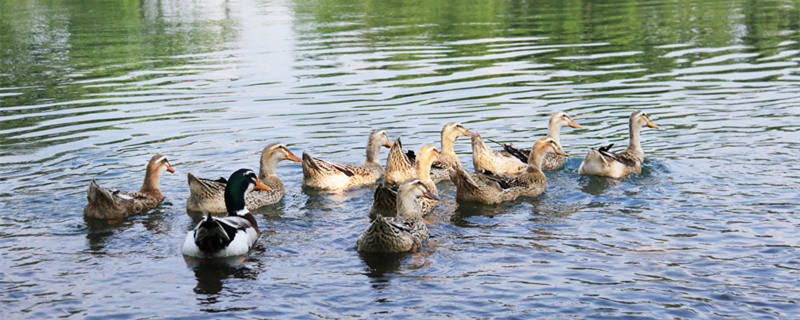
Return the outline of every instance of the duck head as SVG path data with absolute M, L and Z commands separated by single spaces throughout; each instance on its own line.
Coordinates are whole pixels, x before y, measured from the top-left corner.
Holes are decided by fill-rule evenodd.
M 280 161 L 287 160 L 297 162 L 302 162 L 302 160 L 292 153 L 284 144 L 276 143 L 272 143 L 265 147 L 262 152 L 260 162 L 260 170 L 259 179 L 266 179 L 266 177 L 275 174 L 274 169 Z
M 397 197 L 397 208 L 398 216 L 409 218 L 421 215 L 421 211 L 416 206 L 416 198 L 421 196 L 427 198 L 435 200 L 440 200 L 440 198 L 433 193 L 420 179 L 408 179 L 399 186 Z
M 226 207 L 229 216 L 237 215 L 241 216 L 248 212 L 245 203 L 245 196 L 249 191 L 258 190 L 268 191 L 272 190 L 268 186 L 264 185 L 252 170 L 248 169 L 239 169 L 232 174 L 229 178 L 225 188 L 224 195 Z

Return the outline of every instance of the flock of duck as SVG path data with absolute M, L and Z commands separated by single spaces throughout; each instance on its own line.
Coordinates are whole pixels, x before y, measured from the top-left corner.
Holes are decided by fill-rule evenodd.
M 399 138 L 392 143 L 384 130 L 371 131 L 366 148 L 366 162 L 360 166 L 349 165 L 318 159 L 304 152 L 301 160 L 282 144 L 270 144 L 262 151 L 258 176 L 250 169 L 238 169 L 227 179 L 207 179 L 188 174 L 190 195 L 187 201 L 187 210 L 206 213 L 198 225 L 186 235 L 182 251 L 185 256 L 204 258 L 228 257 L 247 254 L 260 234 L 256 220 L 249 211 L 281 200 L 286 191 L 274 168 L 283 160 L 302 162 L 303 186 L 329 192 L 341 192 L 351 187 L 375 184 L 382 176 L 384 181 L 377 186 L 369 216 L 371 225 L 358 236 L 356 247 L 361 252 L 405 252 L 418 250 L 428 238 L 428 230 L 422 216 L 433 209 L 439 198 L 436 183 L 449 179 L 457 187 L 456 200 L 494 204 L 522 197 L 535 197 L 545 191 L 547 183 L 543 170 L 560 169 L 567 157 L 560 143 L 560 131 L 563 126 L 582 128 L 565 112 L 556 112 L 550 117 L 547 136 L 536 140 L 531 150 L 520 149 L 508 144 L 501 144 L 503 151 L 491 150 L 481 137 L 458 123 L 447 123 L 441 131 L 441 151 L 430 145 L 423 145 L 418 152 L 405 151 Z M 160 173 L 175 172 L 165 155 L 152 156 L 147 166 L 143 185 L 138 192 L 126 192 L 104 188 L 92 180 L 89 186 L 84 215 L 91 218 L 117 220 L 155 207 L 164 199 L 158 187 Z M 629 145 L 624 151 L 613 153 L 609 151 L 613 144 L 588 151 L 579 168 L 579 174 L 605 176 L 618 179 L 640 172 L 644 156 L 640 143 L 640 129 L 644 126 L 658 128 L 643 111 L 634 111 L 629 118 Z M 455 139 L 464 136 L 472 137 L 474 172 L 466 172 L 454 150 Z M 390 148 L 385 169 L 378 161 L 380 147 Z

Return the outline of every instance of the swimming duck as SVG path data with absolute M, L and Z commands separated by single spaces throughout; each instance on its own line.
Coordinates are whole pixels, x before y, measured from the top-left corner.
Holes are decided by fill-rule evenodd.
M 159 186 L 159 180 L 160 174 L 166 171 L 174 174 L 175 171 L 165 156 L 161 154 L 156 154 L 150 159 L 146 168 L 145 178 L 143 184 L 138 192 L 126 192 L 117 190 L 113 190 L 99 186 L 93 178 L 90 184 L 87 193 L 88 204 L 84 207 L 84 216 L 99 219 L 121 219 L 145 210 L 153 209 L 163 200 L 163 196 L 160 191 Z
M 651 121 L 648 115 L 641 111 L 634 111 L 629 118 L 629 144 L 628 148 L 621 152 L 613 153 L 609 151 L 613 144 L 595 149 L 590 150 L 585 157 L 578 170 L 580 175 L 597 175 L 610 177 L 616 179 L 620 179 L 626 177 L 631 173 L 641 173 L 641 164 L 645 159 L 643 151 L 640 144 L 640 130 L 645 125 L 651 128 L 658 129 L 659 127 Z
M 515 177 L 503 176 L 496 175 L 490 172 L 475 173 L 469 174 L 462 168 L 456 168 L 451 175 L 451 179 L 457 188 L 456 198 L 461 201 L 470 201 L 491 204 L 495 204 L 516 199 L 521 196 L 534 197 L 542 193 L 546 187 L 546 177 L 541 169 L 543 160 L 547 152 L 553 152 L 566 156 L 561 147 L 553 138 L 543 137 L 536 141 L 529 156 L 528 166 L 525 172 Z
M 274 169 L 282 159 L 297 162 L 303 161 L 295 156 L 284 144 L 273 143 L 265 147 L 261 153 L 259 179 L 272 190 L 270 191 L 256 191 L 248 193 L 244 199 L 248 210 L 254 210 L 263 206 L 275 203 L 281 200 L 285 193 L 283 184 L 276 174 Z M 224 193 L 227 182 L 224 178 L 215 180 L 199 178 L 188 172 L 188 182 L 190 189 L 190 196 L 187 202 L 187 210 L 218 214 L 222 214 L 226 212 Z
M 385 217 L 391 217 L 396 216 L 396 201 L 398 189 L 398 185 L 385 182 L 377 186 L 374 196 L 374 200 L 369 215 L 372 220 L 379 214 Z M 433 195 L 438 196 L 438 190 L 430 175 L 431 165 L 435 160 L 439 160 L 440 155 L 438 151 L 435 147 L 428 145 L 423 145 L 420 149 L 415 161 L 413 170 L 415 174 L 415 178 L 419 179 L 428 189 Z M 438 201 L 426 198 L 417 198 L 418 209 L 424 214 L 429 212 L 435 205 Z M 396 147 L 400 142 L 398 138 L 392 148 Z M 389 170 L 387 165 L 386 175 L 389 175 Z
M 381 146 L 391 148 L 391 143 L 385 131 L 381 130 L 373 130 L 369 136 L 366 151 L 366 161 L 364 165 L 360 166 L 353 166 L 317 159 L 304 152 L 302 161 L 303 175 L 303 185 L 312 188 L 328 191 L 340 191 L 353 186 L 366 185 L 372 184 L 383 175 L 383 168 L 378 161 L 378 154 Z
M 459 123 L 452 122 L 444 125 L 441 131 L 441 141 L 440 158 L 444 162 L 435 161 L 432 167 L 431 172 L 432 180 L 436 183 L 441 181 L 450 179 L 450 174 L 453 168 L 457 167 L 461 167 L 461 163 L 458 157 L 454 151 L 454 142 L 458 137 L 467 136 L 474 137 L 478 135 L 469 131 L 469 130 Z
M 479 172 L 483 170 L 487 170 L 497 174 L 516 175 L 523 172 L 527 169 L 528 155 L 531 153 L 529 149 L 516 148 L 509 144 L 501 144 L 505 151 L 494 151 L 485 145 L 482 139 L 478 136 L 472 138 L 473 156 L 473 162 L 475 171 Z M 568 115 L 564 112 L 558 111 L 551 115 L 548 125 L 548 136 L 560 144 L 560 131 L 563 126 L 567 125 L 574 128 L 583 128 Z M 542 170 L 554 170 L 560 168 L 566 160 L 566 157 L 553 153 L 547 153 L 542 163 Z
M 236 256 L 247 254 L 260 234 L 256 220 L 248 210 L 245 203 L 246 194 L 254 190 L 262 190 L 267 191 L 271 189 L 260 181 L 253 171 L 246 169 L 239 169 L 232 174 L 227 181 L 224 192 L 224 197 L 227 213 L 227 217 L 215 217 L 208 213 L 193 230 L 188 232 L 183 245 L 182 253 L 187 256 L 202 258 L 214 258 Z
M 359 235 L 356 245 L 358 251 L 372 253 L 398 253 L 418 250 L 429 236 L 427 227 L 416 204 L 416 198 L 421 196 L 434 200 L 438 200 L 420 179 L 411 179 L 400 185 L 397 197 L 397 215 L 393 217 L 385 217 L 378 215 L 373 219 L 369 227 Z

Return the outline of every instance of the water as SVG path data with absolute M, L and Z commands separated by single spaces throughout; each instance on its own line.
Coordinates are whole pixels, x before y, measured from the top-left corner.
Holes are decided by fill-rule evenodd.
M 611 318 L 797 318 L 800 314 L 798 219 L 800 175 L 800 88 L 798 3 L 783 1 L 421 1 L 53 1 L 0 2 L 0 288 L 1 318 L 140 318 L 236 316 L 246 318 L 386 317 Z M 302 191 L 300 165 L 283 163 L 278 170 L 289 192 L 281 203 L 256 212 L 262 235 L 248 259 L 224 264 L 188 264 L 179 253 L 183 238 L 198 218 L 185 210 L 187 171 L 209 177 L 226 176 L 239 167 L 257 167 L 258 151 L 270 142 L 283 142 L 292 150 L 351 163 L 362 163 L 367 132 L 380 127 L 415 150 L 423 143 L 437 144 L 442 123 L 458 120 L 482 136 L 526 146 L 544 133 L 548 114 L 558 110 L 569 112 L 585 129 L 564 128 L 561 141 L 572 157 L 562 170 L 548 173 L 549 186 L 544 196 L 491 206 L 457 204 L 452 183 L 438 185 L 445 201 L 428 220 L 432 238 L 420 254 L 391 257 L 360 256 L 353 248 L 358 234 L 366 227 L 372 189 L 358 189 L 339 196 Z M 166 201 L 155 210 L 112 225 L 82 218 L 86 187 L 93 177 L 104 185 L 131 190 L 139 188 L 147 159 L 156 152 L 166 153 L 179 173 L 161 177 Z M 627 142 L 627 116 L 635 109 L 646 110 L 662 130 L 644 129 L 642 141 L 647 157 L 642 175 L 619 181 L 577 176 L 576 170 L 587 149 L 614 141 L 619 147 Z M 466 168 L 472 168 L 469 141 L 462 137 L 455 146 Z

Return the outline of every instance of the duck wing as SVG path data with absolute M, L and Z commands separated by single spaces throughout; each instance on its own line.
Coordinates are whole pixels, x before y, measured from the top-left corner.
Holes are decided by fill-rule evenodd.
M 313 157 L 304 152 L 303 155 L 303 163 L 307 164 L 310 169 L 320 172 L 339 172 L 351 177 L 355 175 L 354 168 L 356 167 L 318 159 Z

